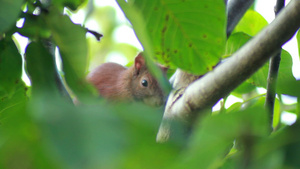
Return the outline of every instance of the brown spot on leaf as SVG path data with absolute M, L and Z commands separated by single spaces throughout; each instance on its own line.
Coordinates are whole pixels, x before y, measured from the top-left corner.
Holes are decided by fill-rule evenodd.
M 189 47 L 192 47 L 194 45 L 191 43 L 189 43 Z
M 154 7 L 154 10 L 157 11 L 158 9 L 158 7 Z
M 174 50 L 175 55 L 177 52 L 178 54 L 178 50 Z
M 163 30 L 162 28 L 162 33 L 166 33 L 165 32 L 167 28 L 167 26 L 164 26 Z
M 170 20 L 169 19 L 169 15 L 167 14 L 165 18 L 166 21 Z
M 202 37 L 205 39 L 207 38 L 207 35 L 205 34 L 204 33 Z

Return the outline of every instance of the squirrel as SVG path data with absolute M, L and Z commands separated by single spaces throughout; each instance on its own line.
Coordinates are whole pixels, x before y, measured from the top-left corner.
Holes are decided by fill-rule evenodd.
M 87 77 L 87 81 L 93 85 L 98 91 L 99 95 L 109 100 L 117 100 L 142 101 L 148 105 L 153 106 L 161 106 L 165 101 L 165 97 L 162 90 L 159 85 L 156 79 L 152 76 L 148 70 L 143 57 L 140 52 L 135 58 L 134 65 L 128 68 L 116 63 L 109 62 L 101 65 L 97 67 L 89 73 Z M 161 70 L 165 73 L 168 69 L 166 67 L 160 66 Z

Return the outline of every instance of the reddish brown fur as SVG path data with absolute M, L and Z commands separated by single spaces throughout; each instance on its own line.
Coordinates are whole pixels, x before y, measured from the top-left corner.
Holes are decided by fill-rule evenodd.
M 159 105 L 163 104 L 164 98 L 163 93 L 156 80 L 152 77 L 148 71 L 146 66 L 144 60 L 141 55 L 137 55 L 134 66 L 127 68 L 120 65 L 116 63 L 105 63 L 101 65 L 96 68 L 88 75 L 87 80 L 97 88 L 100 95 L 105 98 L 115 100 L 142 100 L 147 104 L 159 106 Z M 148 86 L 144 87 L 141 83 L 142 80 L 148 80 Z

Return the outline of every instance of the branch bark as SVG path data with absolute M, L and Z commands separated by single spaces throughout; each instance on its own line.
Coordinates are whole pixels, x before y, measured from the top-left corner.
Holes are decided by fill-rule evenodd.
M 227 24 L 227 37 L 229 37 L 233 30 L 245 13 L 252 4 L 253 4 L 254 0 L 229 0 L 227 4 Z
M 163 120 L 158 133 L 157 138 L 157 142 L 163 142 L 169 139 L 171 127 L 170 125 L 170 121 L 175 120 L 189 120 L 199 115 L 201 113 L 195 113 L 203 110 L 211 108 L 218 100 L 227 95 L 256 71 L 265 64 L 268 59 L 280 50 L 281 46 L 293 36 L 300 26 L 300 0 L 292 0 L 287 6 L 287 7 L 280 12 L 275 20 L 247 43 L 230 58 L 225 62 L 216 67 L 214 70 L 208 73 L 203 77 L 190 84 L 181 96 L 175 100 L 169 99 L 164 114 Z
M 281 56 L 281 49 L 275 56 L 270 58 L 269 70 L 268 77 L 267 82 L 268 80 L 267 89 L 265 106 L 269 114 L 269 119 L 271 131 L 273 128 L 273 121 L 274 107 L 276 92 L 276 88 L 278 73 L 280 64 Z M 281 10 L 282 9 L 283 9 L 285 4 L 285 0 L 277 0 L 276 7 L 275 5 L 274 11 L 276 16 L 278 15 Z

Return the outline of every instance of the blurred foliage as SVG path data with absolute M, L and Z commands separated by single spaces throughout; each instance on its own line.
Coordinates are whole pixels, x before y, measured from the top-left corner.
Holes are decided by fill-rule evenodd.
M 84 80 L 89 69 L 106 61 L 110 52 L 120 53 L 131 61 L 139 50 L 130 44 L 115 41 L 115 31 L 122 26 L 131 26 L 128 22 L 121 22 L 117 17 L 116 10 L 112 7 L 98 7 L 83 0 L 72 1 L 66 0 L 40 1 L 36 0 L 14 1 L 0 0 L 0 154 L 0 169 L 25 168 L 85 168 L 89 169 L 100 168 L 173 168 L 239 168 L 268 169 L 299 168 L 300 125 L 297 120 L 291 127 L 281 122 L 280 114 L 285 111 L 299 115 L 299 101 L 289 104 L 284 103 L 282 95 L 300 97 L 299 82 L 292 75 L 292 62 L 290 54 L 283 50 L 277 86 L 278 97 L 275 102 L 273 126 L 276 130 L 269 136 L 270 125 L 264 106 L 265 95 L 257 90 L 265 87 L 268 68 L 267 64 L 230 94 L 242 99 L 242 102 L 233 104 L 229 107 L 222 106 L 221 110 L 196 120 L 193 132 L 187 137 L 181 137 L 182 123 L 175 126 L 178 136 L 163 144 L 156 143 L 155 138 L 162 116 L 163 108 L 152 108 L 140 103 L 113 103 L 100 99 L 95 99 L 92 88 Z M 174 68 L 180 68 L 199 74 L 209 71 L 221 59 L 229 57 L 267 24 L 263 17 L 252 9 L 248 11 L 227 41 L 225 37 L 226 14 L 223 0 L 213 1 L 134 1 L 127 2 L 119 0 L 119 4 L 132 24 L 137 36 L 145 49 L 145 54 L 149 62 L 155 59 Z M 84 10 L 87 16 L 85 23 L 95 19 L 100 31 L 104 36 L 99 43 L 88 33 L 84 26 L 74 23 L 70 17 L 80 10 Z M 75 107 L 59 86 L 65 77 L 66 83 L 82 103 Z M 13 37 L 16 32 L 29 39 L 24 56 L 20 55 L 19 42 Z M 60 72 L 54 56 L 54 47 L 58 47 L 63 66 Z M 31 86 L 26 86 L 21 77 L 23 64 L 31 82 Z M 16 22 L 22 18 L 26 21 L 22 26 L 16 28 Z M 300 48 L 300 36 L 297 32 L 298 48 Z M 67 15 L 63 15 L 64 7 L 68 8 Z

